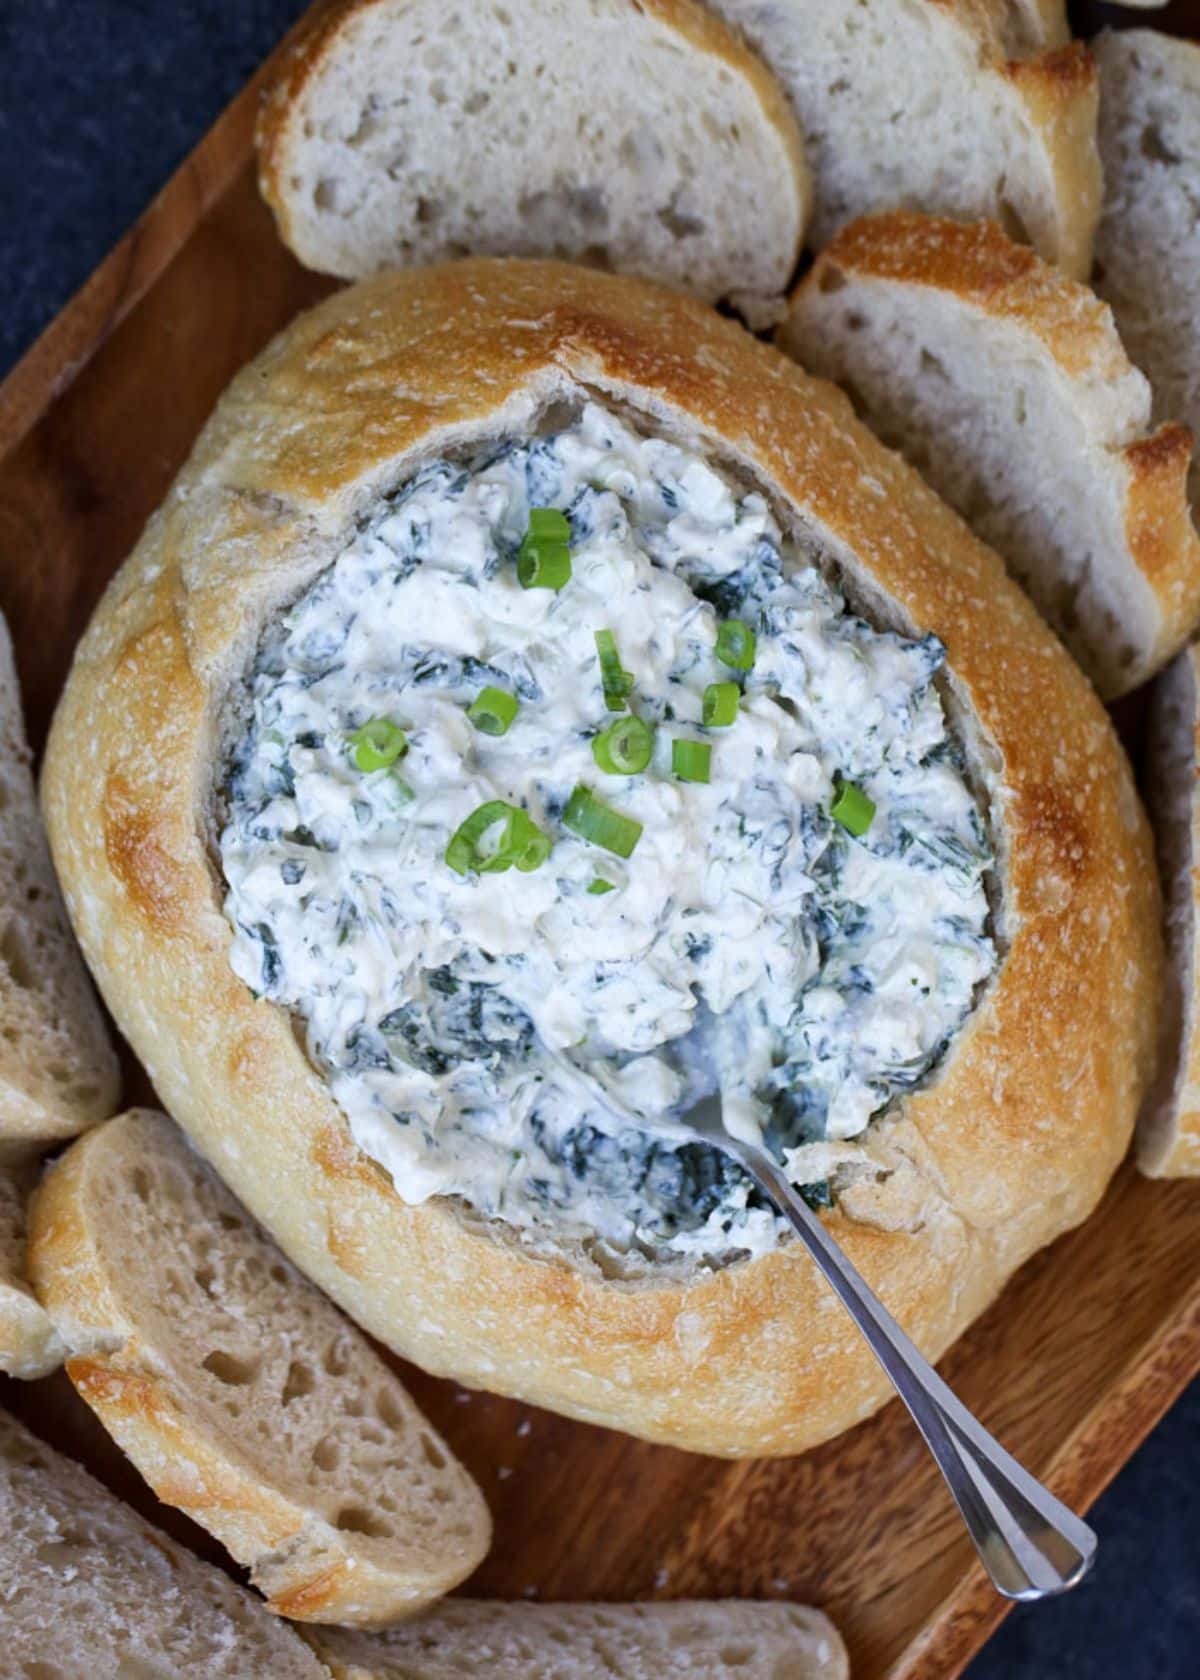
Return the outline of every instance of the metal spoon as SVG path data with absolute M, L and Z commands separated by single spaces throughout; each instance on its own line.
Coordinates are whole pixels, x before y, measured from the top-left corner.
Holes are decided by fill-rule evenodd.
M 1028 1603 L 1060 1594 L 1081 1582 L 1094 1561 L 1098 1543 L 1095 1533 L 1017 1463 L 965 1408 L 903 1332 L 766 1151 L 726 1132 L 719 1096 L 706 1096 L 679 1120 L 649 1121 L 635 1114 L 579 1065 L 555 1054 L 554 1059 L 580 1090 L 624 1124 L 680 1142 L 701 1142 L 732 1156 L 792 1227 L 868 1343 L 916 1423 L 949 1488 L 992 1583 L 1003 1596 Z

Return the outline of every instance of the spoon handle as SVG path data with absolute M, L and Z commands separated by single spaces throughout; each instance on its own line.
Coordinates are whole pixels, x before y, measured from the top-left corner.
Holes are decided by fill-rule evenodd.
M 988 1575 L 1001 1595 L 1028 1602 L 1059 1594 L 1079 1583 L 1093 1563 L 1098 1543 L 1094 1532 L 1016 1462 L 965 1408 L 911 1342 L 832 1239 L 821 1222 L 765 1153 L 743 1144 L 736 1147 L 737 1158 L 785 1216 L 869 1344 L 919 1428 L 957 1504 Z

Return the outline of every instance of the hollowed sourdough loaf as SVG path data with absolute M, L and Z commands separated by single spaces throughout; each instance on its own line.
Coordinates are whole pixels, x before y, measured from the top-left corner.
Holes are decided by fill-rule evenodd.
M 829 1225 L 858 1267 L 928 1353 L 940 1355 L 1029 1254 L 1089 1213 L 1123 1152 L 1150 1069 L 1159 968 L 1158 897 L 1148 836 L 1124 758 L 1098 700 L 1001 566 L 905 464 L 856 423 L 846 399 L 704 307 L 644 283 L 543 263 L 478 261 L 380 277 L 338 294 L 295 322 L 233 383 L 160 511 L 107 593 L 79 649 L 49 741 L 43 796 L 56 859 L 79 935 L 112 1009 L 172 1112 L 291 1257 L 369 1330 L 428 1369 L 646 1436 L 727 1455 L 797 1452 L 869 1415 L 888 1391 L 869 1354 L 802 1254 L 792 1248 L 718 1270 L 664 1271 L 616 1281 L 579 1253 L 534 1253 L 445 1200 L 409 1207 L 360 1150 L 283 1010 L 254 998 L 228 965 L 231 935 L 210 843 L 221 720 L 268 620 L 334 558 L 363 512 L 431 455 L 530 430 L 544 405 L 586 391 L 703 450 L 770 491 L 781 519 L 819 539 L 858 606 L 899 629 L 935 631 L 948 645 L 951 687 L 1000 847 L 1002 967 L 934 1081 L 870 1127 Z

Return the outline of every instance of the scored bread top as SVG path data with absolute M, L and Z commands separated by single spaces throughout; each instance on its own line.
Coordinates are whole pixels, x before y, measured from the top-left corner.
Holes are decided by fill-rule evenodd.
M 362 1152 L 283 1011 L 254 997 L 229 967 L 231 933 L 207 844 L 220 742 L 218 720 L 268 621 L 335 557 L 367 510 L 434 455 L 532 432 L 549 406 L 587 394 L 708 455 L 764 489 L 787 529 L 803 528 L 838 568 L 852 603 L 882 624 L 939 634 L 947 644 L 950 701 L 991 811 L 1000 852 L 1002 965 L 936 1078 L 853 1144 L 857 1172 L 827 1220 L 855 1264 L 929 1353 L 944 1349 L 1030 1252 L 1090 1211 L 1125 1148 L 1149 1070 L 1160 956 L 1157 895 L 1148 836 L 1126 763 L 1099 700 L 997 560 L 912 470 L 855 420 L 846 398 L 701 304 L 643 282 L 547 263 L 479 261 L 384 276 L 339 293 L 296 321 L 234 383 L 82 641 L 52 729 L 43 788 L 57 863 L 70 887 L 79 932 L 115 1013 L 175 1115 L 301 1267 L 382 1339 L 432 1370 L 694 1449 L 736 1454 L 795 1452 L 867 1415 L 889 1391 L 869 1352 L 794 1247 L 745 1264 L 614 1280 L 577 1253 L 533 1253 L 442 1200 L 408 1206 Z
M 328 1673 L 294 1633 L 268 1614 L 256 1599 L 217 1570 L 201 1562 L 117 1500 L 76 1464 L 43 1444 L 0 1411 L 0 1623 L 3 1629 L 3 1673 L 39 1680 L 87 1676 L 87 1680 L 117 1680 L 142 1675 L 158 1680 L 245 1680 L 249 1674 L 279 1680 L 320 1680 Z
M 28 1380 L 45 1374 L 62 1363 L 63 1347 L 45 1311 L 38 1302 L 26 1278 L 26 1201 L 36 1179 L 36 1167 L 30 1166 L 0 1167 L 0 1372 Z
M 165 1116 L 133 1110 L 79 1140 L 52 1170 L 31 1211 L 30 1267 L 39 1293 L 69 1348 L 69 1377 L 164 1501 L 182 1508 L 225 1543 L 278 1613 L 296 1619 L 372 1624 L 411 1614 L 465 1577 L 486 1552 L 490 1526 L 483 1499 L 392 1374 L 357 1331 L 288 1264 Z
M 379 1635 L 321 1629 L 314 1644 L 337 1680 L 455 1680 L 473 1672 L 486 1673 L 490 1680 L 848 1680 L 849 1666 L 844 1644 L 828 1618 L 816 1610 L 790 1604 L 734 1601 L 618 1604 L 550 1604 L 474 1602 L 450 1600 L 423 1619 Z
M 38 1144 L 72 1136 L 112 1112 L 118 1095 L 118 1065 L 69 925 L 49 857 L 38 810 L 22 716 L 20 691 L 7 624 L 0 616 L 0 1018 L 0 1160 L 29 1153 Z
M 1200 548 L 1185 490 L 1193 442 L 1187 427 L 1168 425 L 1150 431 L 1151 389 L 1125 353 L 1107 306 L 987 222 L 972 225 L 900 211 L 862 219 L 841 231 L 796 291 L 780 340 L 812 370 L 843 382 L 863 415 L 887 442 L 900 449 L 1002 555 L 1107 698 L 1142 683 L 1173 656 L 1200 619 Z
M 314 14 L 266 95 L 258 127 L 260 184 L 286 242 L 308 266 L 349 278 L 470 252 L 566 257 L 659 279 L 711 300 L 736 296 L 755 318 L 772 318 L 794 268 L 810 209 L 810 184 L 797 123 L 771 74 L 715 16 L 694 0 L 516 0 L 449 11 L 439 0 L 343 0 Z
M 715 0 L 717 10 L 739 29 L 779 77 L 799 118 L 814 182 L 815 201 L 810 243 L 819 249 L 849 219 L 901 205 L 962 218 L 993 217 L 1069 274 L 1087 277 L 1102 186 L 1096 142 L 1097 74 L 1086 46 L 1069 40 L 1064 6 L 1051 0 L 874 0 L 870 6 L 847 0 Z

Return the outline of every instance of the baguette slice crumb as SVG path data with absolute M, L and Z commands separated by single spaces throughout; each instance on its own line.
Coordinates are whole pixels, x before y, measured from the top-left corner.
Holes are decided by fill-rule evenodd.
M 845 1647 L 835 1628 L 821 1612 L 796 1605 L 734 1601 L 616 1604 L 573 1604 L 493 1603 L 455 1599 L 418 1621 L 376 1636 L 322 1629 L 312 1641 L 337 1680 L 458 1680 L 466 1674 L 486 1674 L 490 1680 L 742 1680 L 847 1680 L 849 1669 Z
M 972 225 L 897 211 L 853 223 L 826 248 L 794 296 L 780 342 L 809 369 L 840 382 L 884 441 L 901 450 L 1000 555 L 1107 699 L 1131 690 L 1161 669 L 1186 641 L 1200 618 L 1200 546 L 1186 497 L 1193 438 L 1186 427 L 1170 424 L 1151 430 L 1151 389 L 1125 353 L 1107 306 L 986 222 Z
M 286 242 L 306 265 L 347 279 L 466 254 L 557 256 L 657 279 L 712 301 L 734 297 L 756 322 L 777 316 L 806 228 L 812 193 L 800 135 L 786 99 L 764 66 L 697 0 L 521 0 L 448 10 L 439 0 L 345 0 L 316 14 L 265 97 L 258 129 L 260 184 Z
M 1144 29 L 1101 34 L 1095 46 L 1101 76 L 1100 143 L 1105 175 L 1103 212 L 1097 238 L 1097 289 L 1111 306 L 1128 353 L 1148 377 L 1154 392 L 1155 419 L 1183 421 L 1200 433 L 1200 45 Z M 1193 508 L 1200 514 L 1200 460 L 1192 466 L 1190 492 Z
M 1083 43 L 1070 42 L 1062 0 L 857 0 L 713 0 L 718 11 L 740 30 L 782 82 L 799 120 L 814 181 L 815 203 L 809 241 L 819 249 L 845 224 L 865 214 L 901 206 L 965 219 L 992 218 L 1072 276 L 1087 278 L 1102 183 L 1096 137 L 1098 82 L 1095 63 Z
M 69 1350 L 67 1372 L 78 1390 L 163 1501 L 184 1510 L 225 1544 L 278 1614 L 295 1619 L 374 1625 L 414 1613 L 463 1579 L 483 1558 L 491 1534 L 483 1497 L 365 1338 L 284 1259 L 165 1116 L 133 1110 L 78 1140 L 48 1175 L 31 1208 L 30 1269 L 38 1294 Z
M 26 1278 L 26 1204 L 36 1178 L 36 1167 L 0 1166 L 0 1373 L 27 1380 L 39 1377 L 61 1365 L 65 1350 L 47 1314 L 38 1302 Z
M 1200 1021 L 1196 1004 L 1200 993 L 1200 942 L 1196 939 L 1200 908 L 1200 650 L 1194 644 L 1183 651 L 1157 681 L 1152 692 L 1147 740 L 1147 788 L 1164 890 L 1167 958 L 1166 978 L 1160 1022 L 1160 1072 L 1139 1124 L 1137 1156 L 1142 1171 L 1153 1177 L 1200 1176 Z
M 114 1112 L 119 1086 L 117 1062 L 92 988 L 77 949 L 50 860 L 37 803 L 23 723 L 20 692 L 8 627 L 0 616 L 0 1021 L 0 1159 L 25 1157 L 38 1145 L 71 1137 Z
M 268 1675 L 274 1680 L 328 1680 L 327 1673 L 297 1635 L 271 1617 L 256 1599 L 217 1570 L 201 1562 L 119 1502 L 72 1461 L 57 1454 L 0 1411 L 0 1674 L 33 1680 L 231 1680 Z

